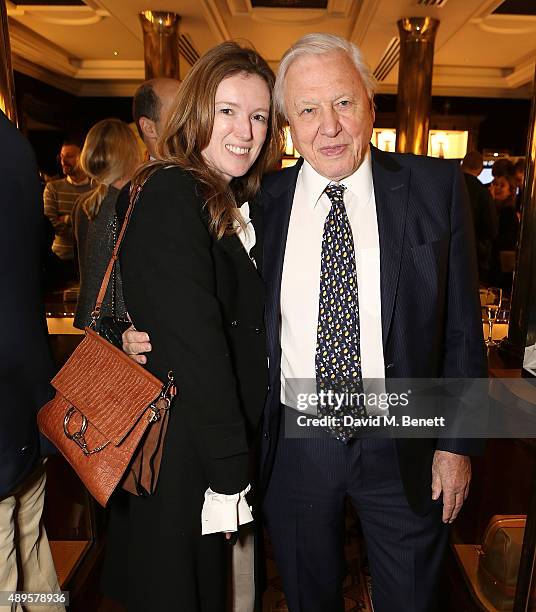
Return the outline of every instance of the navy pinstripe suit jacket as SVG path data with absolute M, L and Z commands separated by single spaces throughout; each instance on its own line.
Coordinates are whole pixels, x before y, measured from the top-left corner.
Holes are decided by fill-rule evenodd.
M 384 358 L 387 378 L 478 378 L 487 376 L 479 301 L 475 245 L 469 205 L 462 176 L 457 163 L 409 154 L 384 153 L 371 146 L 373 175 L 380 246 L 381 308 Z M 270 175 L 264 180 L 261 198 L 264 214 L 263 276 L 266 290 L 266 326 L 270 372 L 270 387 L 265 410 L 262 451 L 261 489 L 267 485 L 272 466 L 280 419 L 280 296 L 282 271 L 290 214 L 300 163 L 295 166 Z M 483 442 L 467 439 L 396 439 L 401 475 L 409 503 L 416 513 L 425 514 L 430 508 L 431 463 L 436 449 L 466 454 L 479 454 L 483 447 Z
M 40 444 L 36 419 L 37 410 L 54 394 L 48 382 L 54 374 L 55 368 L 49 346 L 42 293 L 42 251 L 44 244 L 44 220 L 35 155 L 29 143 L 0 110 L 0 141 L 2 149 L 0 155 L 0 274 L 2 281 L 0 297 L 0 318 L 4 324 L 0 344 L 0 499 L 12 493 L 33 470 L 40 456 Z

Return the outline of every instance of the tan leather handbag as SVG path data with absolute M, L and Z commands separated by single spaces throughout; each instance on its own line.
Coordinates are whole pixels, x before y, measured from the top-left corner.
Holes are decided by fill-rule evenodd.
M 175 392 L 172 371 L 165 384 L 100 336 L 92 328 L 85 328 L 85 337 L 53 380 L 52 384 L 56 391 L 55 397 L 38 412 L 38 425 L 40 430 L 60 451 L 76 472 L 89 491 L 101 505 L 105 506 L 117 485 L 136 495 L 152 494 L 156 486 L 171 402 Z M 110 278 L 129 219 L 142 187 L 138 186 L 131 195 L 130 205 L 105 274 L 96 302 L 91 327 L 95 327 Z

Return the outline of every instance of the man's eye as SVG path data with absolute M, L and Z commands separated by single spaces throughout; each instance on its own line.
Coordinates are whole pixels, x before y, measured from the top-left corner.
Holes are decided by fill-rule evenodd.
M 352 103 L 348 100 L 342 100 L 337 104 L 341 107 L 349 107 L 351 104 Z
M 309 115 L 313 113 L 314 111 L 314 109 L 312 108 L 303 108 L 300 114 L 305 115 Z

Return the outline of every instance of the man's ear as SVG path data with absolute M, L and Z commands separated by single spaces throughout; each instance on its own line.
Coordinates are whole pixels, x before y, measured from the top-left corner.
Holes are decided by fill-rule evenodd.
M 139 118 L 139 124 L 144 137 L 149 139 L 156 140 L 157 138 L 156 125 L 154 121 L 144 116 Z

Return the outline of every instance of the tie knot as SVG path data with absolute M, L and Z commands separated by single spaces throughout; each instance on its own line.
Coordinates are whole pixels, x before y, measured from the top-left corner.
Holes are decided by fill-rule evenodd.
M 343 184 L 335 184 L 331 183 L 326 187 L 325 192 L 332 203 L 337 202 L 343 202 L 343 194 L 346 188 Z

